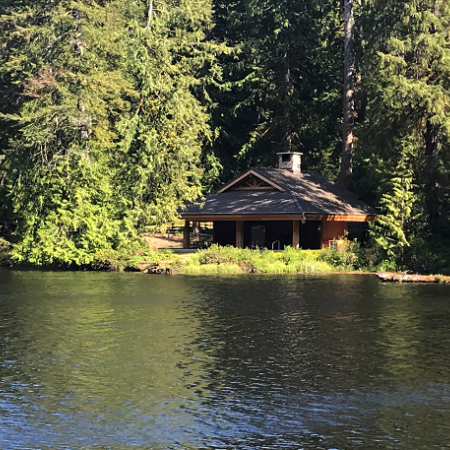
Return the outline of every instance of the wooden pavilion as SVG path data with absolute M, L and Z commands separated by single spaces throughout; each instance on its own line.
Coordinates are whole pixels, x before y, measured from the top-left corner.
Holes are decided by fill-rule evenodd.
M 289 245 L 295 248 L 314 249 L 327 247 L 352 229 L 361 229 L 361 225 L 375 219 L 376 211 L 364 203 L 353 193 L 315 172 L 301 170 L 301 153 L 279 153 L 279 169 L 250 168 L 217 191 L 196 202 L 187 205 L 180 213 L 185 222 L 183 248 L 190 248 L 190 238 L 191 222 L 213 222 L 213 242 L 223 245 L 232 245 L 238 247 L 281 249 Z

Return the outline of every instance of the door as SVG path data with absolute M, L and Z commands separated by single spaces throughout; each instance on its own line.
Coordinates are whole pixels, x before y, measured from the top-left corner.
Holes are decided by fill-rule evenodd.
M 259 224 L 257 225 L 252 225 L 251 228 L 251 248 L 264 248 L 265 246 L 266 234 L 266 226 L 263 224 Z

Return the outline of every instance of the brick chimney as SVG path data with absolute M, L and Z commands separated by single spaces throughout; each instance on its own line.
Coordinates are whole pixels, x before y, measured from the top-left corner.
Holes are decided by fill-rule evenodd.
M 302 153 L 296 152 L 282 152 L 277 154 L 279 157 L 279 169 L 285 169 L 290 171 L 295 174 L 301 174 L 301 159 Z

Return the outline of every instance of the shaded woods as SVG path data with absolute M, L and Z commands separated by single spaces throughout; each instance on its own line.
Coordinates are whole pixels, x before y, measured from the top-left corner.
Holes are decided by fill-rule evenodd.
M 95 266 L 123 254 L 138 254 L 143 244 L 139 236 L 176 219 L 178 208 L 251 166 L 276 166 L 276 152 L 288 150 L 303 152 L 303 167 L 344 183 L 383 214 L 371 231 L 370 251 L 391 267 L 429 272 L 449 268 L 450 200 L 449 168 L 450 4 L 440 0 L 409 2 L 395 0 L 343 2 L 321 0 L 292 1 L 240 0 L 233 3 L 211 0 L 192 1 L 136 0 L 43 2 L 3 0 L 0 11 L 0 235 L 13 244 L 11 256 L 15 261 L 32 265 Z

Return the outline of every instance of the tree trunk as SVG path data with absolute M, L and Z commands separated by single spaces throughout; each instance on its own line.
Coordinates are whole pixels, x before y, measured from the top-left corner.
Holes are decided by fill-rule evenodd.
M 285 126 L 285 151 L 291 152 L 292 148 L 292 129 L 291 106 L 291 52 L 290 31 L 289 26 L 284 30 L 285 51 L 284 58 L 284 85 L 285 89 L 284 96 L 284 104 Z
M 425 155 L 428 156 L 436 157 L 438 153 L 438 135 L 437 128 L 436 126 L 431 124 L 429 120 L 427 120 L 426 141 L 426 150 Z
M 439 174 L 439 149 L 438 128 L 427 120 L 426 137 L 426 145 L 425 150 L 426 162 L 424 178 L 425 179 L 426 205 L 426 209 L 432 222 L 437 222 L 439 218 L 440 205 L 439 204 L 438 186 Z
M 352 176 L 353 140 L 354 108 L 354 101 L 353 97 L 354 89 L 354 71 L 353 32 L 354 19 L 353 14 L 353 0 L 344 0 L 344 84 L 343 107 L 343 140 L 340 175 L 339 182 L 346 187 L 350 187 Z

